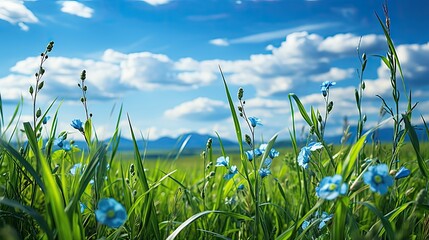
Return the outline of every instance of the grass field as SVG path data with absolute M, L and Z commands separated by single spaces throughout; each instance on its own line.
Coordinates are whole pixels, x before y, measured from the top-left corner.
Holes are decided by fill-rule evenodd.
M 58 112 L 50 106 L 42 111 L 38 106 L 37 97 L 43 86 L 44 63 L 55 46 L 50 42 L 41 55 L 40 70 L 35 75 L 35 83 L 28 89 L 33 101 L 33 121 L 23 123 L 18 121 L 21 103 L 12 116 L 3 116 L 3 109 L 0 103 L 0 239 L 426 239 L 429 233 L 428 165 L 429 152 L 427 143 L 420 143 L 415 129 L 411 91 L 406 91 L 402 72 L 388 26 L 378 17 L 386 38 L 387 52 L 385 56 L 379 56 L 391 73 L 392 100 L 380 99 L 383 109 L 383 121 L 377 126 L 367 126 L 361 99 L 365 97 L 365 84 L 363 80 L 367 58 L 363 53 L 359 70 L 360 83 L 356 90 L 356 105 L 359 115 L 354 139 L 335 146 L 324 140 L 324 132 L 334 103 L 329 98 L 329 89 L 335 87 L 335 82 L 324 82 L 319 90 L 326 109 L 319 110 L 302 104 L 298 96 L 289 94 L 293 125 L 289 127 L 291 146 L 276 149 L 276 135 L 266 142 L 260 143 L 254 138 L 260 134 L 260 118 L 246 115 L 245 90 L 241 88 L 236 95 L 229 92 L 227 81 L 220 71 L 225 87 L 225 95 L 230 107 L 238 145 L 237 149 L 212 149 L 212 139 L 207 139 L 206 147 L 193 156 L 182 156 L 180 150 L 167 159 L 145 159 L 145 146 L 138 146 L 131 118 L 127 116 L 129 129 L 118 129 L 122 113 L 118 117 L 116 131 L 109 142 L 98 141 L 93 129 L 95 124 L 87 110 L 86 91 L 86 71 L 82 72 L 79 89 L 82 93 L 81 101 L 86 113 L 85 120 L 74 120 L 71 124 L 85 139 L 87 150 L 79 149 L 58 126 Z M 117 147 L 122 131 L 130 131 L 135 145 L 133 152 L 120 152 Z M 372 137 L 382 124 L 392 126 L 394 139 L 388 143 L 381 143 Z M 297 141 L 295 121 L 302 117 L 310 130 L 304 143 Z M 24 135 L 21 141 L 15 142 L 21 128 Z M 423 118 L 425 134 L 429 137 L 429 130 Z

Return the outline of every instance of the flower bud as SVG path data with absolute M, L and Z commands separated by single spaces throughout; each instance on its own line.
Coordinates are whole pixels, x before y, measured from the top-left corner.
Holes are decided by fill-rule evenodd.
M 47 49 L 46 47 L 47 52 L 51 52 L 53 48 L 54 42 L 52 41 L 48 44 Z
M 39 70 L 39 75 L 43 75 L 45 71 L 46 70 L 42 67 L 40 67 Z
M 238 96 L 238 100 L 241 100 L 243 98 L 243 94 L 244 92 L 243 88 L 240 87 L 238 91 L 238 95 L 237 93 Z
M 248 145 L 252 146 L 252 141 L 250 136 L 246 134 L 245 137 L 245 141 Z
M 42 89 L 44 85 L 44 81 L 41 81 L 38 85 L 38 90 L 41 90 Z
M 364 81 L 363 81 L 361 86 L 362 90 L 366 90 L 365 89 L 366 86 Z
M 41 110 L 39 107 L 38 110 L 36 112 L 36 116 L 38 119 L 41 115 Z
M 82 90 L 85 91 L 87 91 L 87 86 L 85 86 L 87 85 L 83 86 Z
M 209 138 L 207 142 L 206 147 L 207 149 L 211 149 L 212 145 L 212 140 L 213 142 L 212 138 Z
M 333 107 L 333 101 L 330 101 L 327 107 L 327 109 L 328 113 L 332 111 Z
M 29 92 L 32 96 L 34 92 L 33 86 L 30 86 L 29 91 Z
M 86 78 L 86 70 L 83 70 L 81 74 L 80 78 L 83 82 Z

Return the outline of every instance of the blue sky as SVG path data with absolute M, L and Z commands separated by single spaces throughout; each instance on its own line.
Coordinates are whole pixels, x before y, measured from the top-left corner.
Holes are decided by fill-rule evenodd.
M 45 86 L 40 95 L 39 104 L 43 110 L 53 99 L 58 98 L 55 108 L 61 102 L 59 131 L 68 130 L 73 138 L 79 139 L 80 135 L 68 125 L 75 118 L 84 119 L 85 114 L 80 102 L 80 90 L 77 86 L 82 69 L 87 70 L 88 103 L 98 135 L 102 138 L 111 137 L 120 105 L 123 104 L 124 112 L 129 114 L 135 128 L 151 139 L 163 136 L 175 136 L 188 132 L 195 132 L 213 134 L 216 130 L 222 137 L 233 139 L 234 133 L 218 66 L 222 67 L 234 97 L 239 87 L 244 87 L 247 115 L 261 118 L 264 125 L 257 134 L 267 139 L 280 130 L 280 138 L 288 138 L 288 130 L 291 126 L 288 93 L 296 93 L 308 109 L 311 105 L 323 112 L 324 104 L 319 85 L 325 80 L 336 81 L 337 85 L 331 89 L 331 98 L 335 104 L 329 120 L 327 134 L 340 134 L 344 115 L 348 117 L 351 124 L 356 123 L 357 111 L 354 101 L 354 90 L 360 84 L 355 69 L 360 67 L 356 49 L 362 36 L 360 52 L 366 52 L 369 57 L 367 69 L 365 73 L 364 112 L 368 117 L 367 126 L 375 126 L 382 101 L 376 95 L 391 99 L 391 92 L 388 71 L 374 55 L 386 53 L 386 43 L 375 13 L 383 17 L 382 5 L 385 1 L 309 0 L 198 0 L 36 1 L 2 0 L 0 4 L 0 29 L 1 33 L 0 56 L 0 88 L 6 115 L 11 113 L 22 95 L 24 102 L 21 121 L 31 120 L 31 98 L 26 89 L 33 83 L 40 53 L 49 41 L 55 41 L 54 49 L 46 63 Z M 429 90 L 427 78 L 429 74 L 429 31 L 425 30 L 429 24 L 429 1 L 388 1 L 392 34 L 403 68 L 407 87 L 413 91 L 413 100 L 420 102 L 415 115 L 429 117 Z M 121 123 L 123 135 L 129 136 L 125 116 Z M 299 128 L 304 121 L 297 119 Z

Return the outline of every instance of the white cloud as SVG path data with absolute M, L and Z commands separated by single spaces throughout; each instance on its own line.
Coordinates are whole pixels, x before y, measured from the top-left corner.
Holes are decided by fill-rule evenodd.
M 229 46 L 229 43 L 227 39 L 223 38 L 215 38 L 217 39 L 213 39 L 209 41 L 210 44 L 218 46 Z
M 170 0 L 140 0 L 154 6 L 166 4 L 172 1 Z
M 361 38 L 360 52 L 362 53 L 367 52 L 374 53 L 379 50 L 384 48 L 384 44 L 385 40 L 384 36 L 380 35 L 371 34 L 360 37 L 350 33 L 344 34 L 337 34 L 331 37 L 326 38 L 319 46 L 319 50 L 331 53 L 351 56 L 352 55 L 356 55 L 356 50 L 359 44 Z
M 24 1 L 16 0 L 3 0 L 1 1 L 0 2 L 0 19 L 1 19 L 8 22 L 12 24 L 18 24 L 19 27 L 24 31 L 28 31 L 29 27 L 24 23 L 38 23 L 39 21 L 37 17 L 24 5 Z
M 62 2 L 58 2 L 62 5 L 61 10 L 62 12 L 78 16 L 84 18 L 91 18 L 93 14 L 94 10 L 92 8 L 88 7 L 81 3 L 76 1 L 60 1 Z
M 169 118 L 178 118 L 192 120 L 213 120 L 213 121 L 227 118 L 229 115 L 229 108 L 227 104 L 222 101 L 214 100 L 207 98 L 203 97 L 199 97 L 191 101 L 185 102 L 171 109 L 166 110 L 163 115 Z
M 254 43 L 259 43 L 266 42 L 272 40 L 284 38 L 287 35 L 296 32 L 318 30 L 338 25 L 334 23 L 322 23 L 320 24 L 312 24 L 304 25 L 296 27 L 277 30 L 259 33 L 232 39 L 229 40 L 225 38 L 219 38 L 211 40 L 210 43 L 214 45 L 221 46 L 227 46 L 230 44 Z
M 355 70 L 352 68 L 345 69 L 341 69 L 336 67 L 332 67 L 328 72 L 319 74 L 312 77 L 312 80 L 317 82 L 330 81 L 339 81 L 352 77 Z

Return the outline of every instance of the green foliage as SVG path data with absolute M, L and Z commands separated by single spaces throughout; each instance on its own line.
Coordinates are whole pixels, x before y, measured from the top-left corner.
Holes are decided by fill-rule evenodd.
M 349 144 L 335 146 L 325 141 L 324 132 L 334 103 L 329 98 L 329 84 L 323 89 L 321 99 L 326 104 L 322 110 L 303 104 L 296 94 L 289 94 L 292 125 L 289 130 L 291 147 L 275 150 L 278 134 L 273 135 L 268 142 L 258 142 L 255 137 L 261 130 L 259 118 L 246 116 L 244 89 L 240 88 L 237 95 L 238 103 L 232 97 L 224 73 L 220 71 L 238 143 L 238 149 L 224 148 L 220 134 L 216 133 L 220 145 L 219 149 L 214 149 L 209 138 L 201 156 L 183 156 L 189 136 L 172 158 L 153 160 L 145 159 L 146 147 L 139 146 L 129 114 L 127 118 L 134 148 L 132 153 L 118 151 L 121 134 L 119 127 L 122 115 L 121 105 L 112 138 L 107 142 L 99 141 L 91 114 L 88 110 L 86 69 L 82 73 L 78 85 L 82 93 L 83 113 L 84 119 L 83 126 L 76 126 L 88 145 L 80 149 L 67 139 L 68 133 L 64 131 L 57 133 L 57 125 L 61 117 L 58 113 L 59 103 L 49 127 L 44 121 L 56 103 L 55 99 L 44 111 L 37 107 L 37 95 L 43 88 L 44 63 L 53 48 L 53 42 L 49 43 L 42 56 L 35 83 L 28 91 L 32 98 L 33 121 L 20 124 L 19 119 L 23 104 L 22 98 L 11 115 L 5 118 L 0 95 L 0 237 L 18 237 L 24 239 L 190 239 L 299 239 L 422 239 L 429 235 L 428 157 L 429 152 L 424 150 L 428 143 L 420 142 L 413 126 L 411 92 L 407 93 L 399 60 L 390 35 L 390 28 L 377 16 L 387 41 L 387 55 L 379 57 L 390 71 L 393 105 L 380 97 L 382 107 L 389 116 L 364 133 L 366 119 L 362 102 L 365 86 L 362 78 L 368 60 L 365 53 L 360 59 L 359 83 L 355 96 L 358 118 L 357 137 Z M 112 197 L 127 210 L 126 220 L 116 228 L 104 225 L 97 214 L 100 200 Z M 375 192 L 365 175 L 371 168 L 386 163 L 390 172 L 381 177 L 396 179 L 383 196 Z M 372 135 L 378 128 L 393 121 L 394 137 L 390 143 L 382 144 L 374 142 L 371 148 L 366 145 Z M 297 137 L 295 124 L 300 117 L 309 129 L 304 142 Z M 403 111 L 396 77 L 398 70 L 403 84 L 407 107 Z M 325 177 L 342 178 L 340 183 L 323 185 Z M 398 178 L 399 166 L 404 166 L 411 171 Z M 216 166 L 216 157 L 229 160 L 224 165 Z M 376 175 L 371 181 L 380 183 L 381 175 Z M 328 197 L 323 198 L 320 191 L 331 191 Z M 428 137 L 429 129 L 422 117 Z M 347 186 L 344 192 L 339 186 Z M 23 136 L 18 135 L 22 127 Z M 115 216 L 115 212 L 105 214 Z

